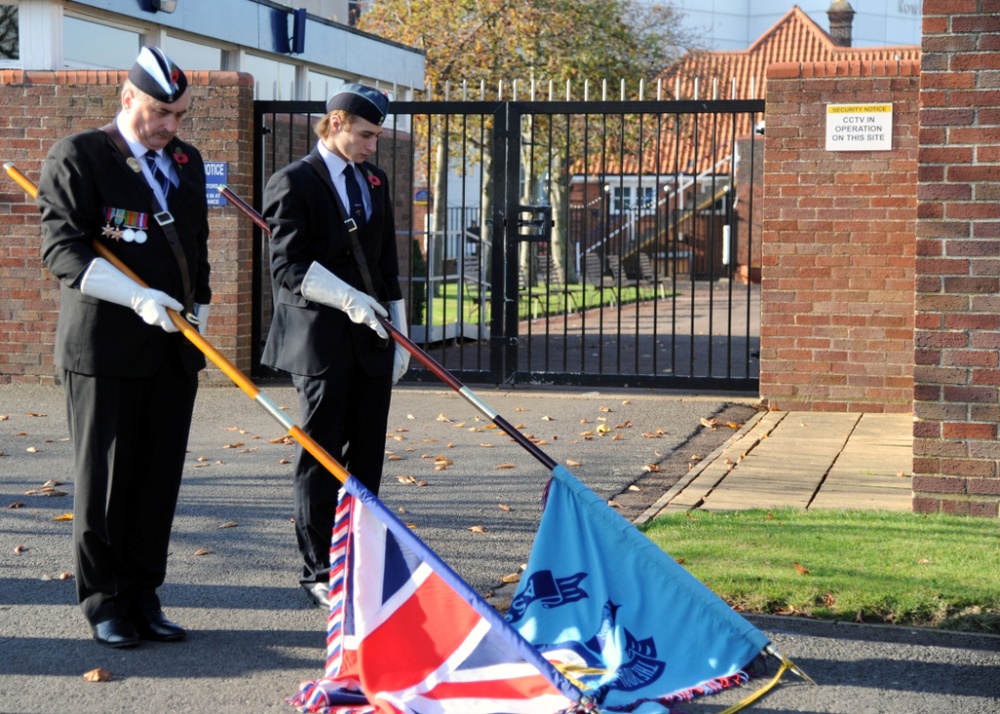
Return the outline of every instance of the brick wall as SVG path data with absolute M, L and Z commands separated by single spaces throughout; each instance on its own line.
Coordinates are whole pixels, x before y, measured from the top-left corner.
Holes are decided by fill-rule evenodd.
M 909 61 L 890 63 L 773 64 L 768 68 L 763 197 L 761 201 L 762 239 L 760 394 L 775 409 L 908 413 L 912 409 L 916 198 L 918 134 L 919 65 Z M 832 104 L 864 102 L 893 105 L 892 151 L 825 151 L 826 106 Z
M 997 517 L 1000 498 L 1000 446 L 997 442 L 1000 329 L 1000 3 L 996 0 L 924 0 L 918 191 L 914 418 L 914 509 Z
M 7 175 L 0 176 L 0 220 L 5 230 L 0 249 L 0 383 L 54 383 L 53 349 L 58 305 L 58 283 L 41 263 L 39 214 L 33 202 Z M 55 138 L 107 123 L 118 111 L 120 86 L 127 73 L 116 71 L 67 71 L 63 72 L 0 70 L 0 159 L 11 162 L 30 179 L 37 182 L 41 163 Z M 188 75 L 194 102 L 180 134 L 199 148 L 206 160 L 228 162 L 228 185 L 249 201 L 252 172 L 252 77 L 232 72 L 193 72 Z M 252 265 L 251 224 L 235 207 L 209 208 L 213 299 L 207 335 L 212 344 L 241 370 L 250 370 L 251 269 Z M 222 372 L 212 366 L 204 375 L 207 381 L 229 382 Z

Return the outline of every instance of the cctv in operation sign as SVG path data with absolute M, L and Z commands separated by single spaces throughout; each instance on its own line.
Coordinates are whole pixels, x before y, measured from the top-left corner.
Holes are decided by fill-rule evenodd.
M 874 151 L 892 150 L 892 103 L 888 104 L 836 104 L 827 106 L 826 127 L 826 151 Z

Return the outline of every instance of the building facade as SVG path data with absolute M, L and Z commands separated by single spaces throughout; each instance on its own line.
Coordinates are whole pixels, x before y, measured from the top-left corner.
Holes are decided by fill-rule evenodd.
M 0 69 L 47 70 L 96 70 L 129 68 L 143 45 L 161 46 L 184 70 L 235 71 L 254 75 L 254 99 L 323 100 L 344 82 L 358 81 L 379 87 L 396 99 L 411 99 L 424 85 L 424 53 L 356 30 L 350 25 L 358 3 L 347 0 L 313 0 L 307 3 L 267 0 L 7 0 L 0 2 Z

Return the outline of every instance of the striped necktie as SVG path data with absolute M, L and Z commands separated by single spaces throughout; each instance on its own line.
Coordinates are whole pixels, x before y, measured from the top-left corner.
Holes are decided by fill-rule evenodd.
M 154 180 L 161 188 L 165 200 L 166 200 L 172 187 L 172 183 L 159 167 L 157 161 L 157 156 L 156 152 L 152 150 L 148 150 L 145 155 L 145 158 Z

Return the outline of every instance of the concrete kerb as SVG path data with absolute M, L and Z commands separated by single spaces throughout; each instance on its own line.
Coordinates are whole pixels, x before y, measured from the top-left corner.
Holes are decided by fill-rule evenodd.
M 767 413 L 760 412 L 744 423 L 743 427 L 701 461 L 693 468 L 641 515 L 632 522 L 638 526 L 645 525 L 668 508 L 669 504 L 713 466 L 726 451 L 753 431 Z M 709 490 L 717 484 L 719 479 L 709 485 Z M 696 507 L 696 504 L 685 510 Z

